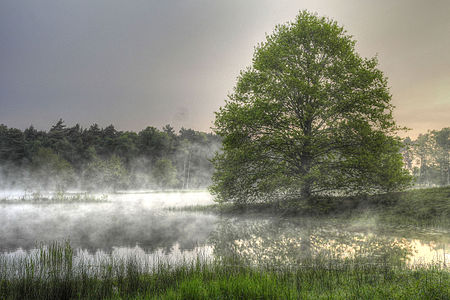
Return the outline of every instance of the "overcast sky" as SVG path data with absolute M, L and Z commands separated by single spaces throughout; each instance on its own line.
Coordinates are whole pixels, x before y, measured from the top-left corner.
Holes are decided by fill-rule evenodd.
M 357 48 L 362 56 L 371 57 L 378 54 L 381 69 L 388 78 L 396 109 L 394 115 L 399 124 L 413 129 L 409 135 L 450 126 L 450 0 L 313 0 L 309 1 L 219 0 L 209 1 L 177 0 L 0 0 L 0 123 L 23 129 L 31 124 L 40 129 L 47 129 L 61 117 L 69 126 L 79 122 L 84 127 L 96 122 L 103 127 L 113 123 L 119 130 L 140 130 L 150 125 L 160 127 L 169 123 L 178 129 L 182 126 L 209 132 L 216 112 L 233 88 L 239 71 L 250 64 L 254 46 L 264 40 L 265 33 L 271 33 L 275 25 L 293 20 L 300 10 L 305 9 L 336 20 L 357 40 Z

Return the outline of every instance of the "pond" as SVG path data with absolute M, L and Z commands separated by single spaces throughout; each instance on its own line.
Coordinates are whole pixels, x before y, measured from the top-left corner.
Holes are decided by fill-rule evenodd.
M 172 263 L 202 256 L 208 258 L 234 256 L 249 264 L 283 266 L 298 265 L 309 259 L 319 259 L 337 262 L 349 259 L 358 259 L 363 263 L 381 263 L 415 265 L 431 264 L 450 265 L 450 237 L 448 229 L 438 229 L 390 226 L 377 222 L 376 216 L 355 219 L 331 218 L 286 217 L 262 215 L 244 215 L 234 216 L 178 209 L 184 206 L 197 206 L 213 204 L 212 196 L 203 191 L 187 192 L 127 192 L 104 195 L 89 195 L 96 201 L 84 201 L 82 196 L 73 201 L 64 201 L 64 197 L 73 200 L 70 193 L 65 194 L 61 201 L 36 201 L 37 197 L 49 199 L 56 196 L 49 193 L 32 194 L 21 192 L 2 191 L 0 197 L 4 200 L 0 201 L 0 255 L 9 258 L 27 255 L 34 252 L 39 242 L 63 241 L 69 240 L 77 256 L 93 261 L 110 256 L 121 257 L 133 255 L 147 262 L 163 258 Z

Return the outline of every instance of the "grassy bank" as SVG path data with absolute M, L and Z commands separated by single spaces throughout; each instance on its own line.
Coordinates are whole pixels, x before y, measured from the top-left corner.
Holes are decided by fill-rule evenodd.
M 406 223 L 416 225 L 425 225 L 450 227 L 450 187 L 441 187 L 437 188 L 417 189 L 399 193 L 382 195 L 374 199 L 380 203 L 377 208 L 383 220 L 391 222 Z
M 0 299 L 77 299 L 81 298 L 98 299 L 259 299 L 426 299 L 450 299 L 450 272 L 436 267 L 426 267 L 411 269 L 380 264 L 366 264 L 349 261 L 337 263 L 329 262 L 311 262 L 288 268 L 277 268 L 273 266 L 258 267 L 243 265 L 234 260 L 206 261 L 200 258 L 180 265 L 170 265 L 161 261 L 152 267 L 138 262 L 137 258 L 119 259 L 106 259 L 95 265 L 75 263 L 74 252 L 68 243 L 64 245 L 56 243 L 48 246 L 42 246 L 36 253 L 12 260 L 4 255 L 0 255 Z
M 362 214 L 376 214 L 383 221 L 393 223 L 419 225 L 432 225 L 450 227 L 450 187 L 440 187 L 436 188 L 417 189 L 400 192 L 366 196 L 338 197 L 317 197 L 309 203 L 301 200 L 282 201 L 261 203 L 253 203 L 237 205 L 230 203 L 216 204 L 205 206 L 188 206 L 176 208 L 169 208 L 169 210 L 180 211 L 189 211 L 210 212 L 234 215 L 259 213 L 291 215 L 292 216 L 333 216 L 356 217 Z

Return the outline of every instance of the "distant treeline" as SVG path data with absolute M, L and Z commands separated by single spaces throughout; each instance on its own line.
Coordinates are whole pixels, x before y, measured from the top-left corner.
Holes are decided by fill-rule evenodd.
M 430 131 L 425 134 L 421 134 L 414 140 L 408 137 L 404 141 L 404 147 L 402 151 L 404 159 L 405 166 L 415 178 L 415 184 L 425 186 L 437 186 L 450 185 L 450 127 L 439 130 Z
M 171 126 L 167 125 L 160 130 L 154 127 L 148 127 L 138 133 L 129 131 L 118 131 L 111 125 L 102 129 L 96 124 L 84 129 L 79 125 L 68 127 L 61 118 L 49 131 L 40 131 L 31 126 L 23 131 L 15 128 L 9 128 L 5 125 L 0 125 L 0 188 L 57 189 L 68 189 L 75 188 L 91 190 L 118 189 L 149 189 L 172 188 L 188 189 L 203 188 L 209 185 L 213 167 L 209 160 L 220 147 L 221 139 L 216 135 L 183 128 L 177 134 Z
M 90 190 L 145 189 L 194 189 L 207 187 L 211 182 L 211 177 L 214 170 L 210 160 L 221 147 L 221 139 L 218 135 L 182 128 L 177 134 L 169 124 L 160 129 L 148 127 L 138 132 L 116 130 L 113 125 L 102 128 L 95 124 L 83 129 L 79 124 L 68 128 L 61 119 L 47 131 L 40 131 L 31 126 L 23 131 L 15 128 L 9 128 L 5 125 L 0 125 L 0 188 L 41 189 L 69 189 L 74 188 Z M 450 185 L 450 127 L 418 135 L 418 139 L 405 138 L 402 151 L 405 166 L 415 178 L 415 184 L 423 186 Z

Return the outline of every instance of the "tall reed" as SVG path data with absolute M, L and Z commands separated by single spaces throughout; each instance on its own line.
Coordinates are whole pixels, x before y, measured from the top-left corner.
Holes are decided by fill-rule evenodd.
M 149 263 L 134 255 L 121 258 L 106 256 L 94 261 L 81 259 L 67 242 L 61 243 L 56 242 L 48 244 L 40 244 L 36 250 L 15 256 L 0 254 L 0 299 L 120 299 L 124 298 L 171 299 L 314 299 L 318 298 L 335 299 L 384 299 L 388 298 L 427 299 L 450 299 L 450 274 L 448 270 L 437 266 L 422 266 L 411 269 L 387 264 L 372 264 L 349 260 L 339 262 L 330 260 L 310 261 L 297 266 L 279 267 L 274 265 L 252 266 L 245 264 L 236 257 L 220 258 L 213 261 L 201 256 L 174 265 L 162 259 Z

